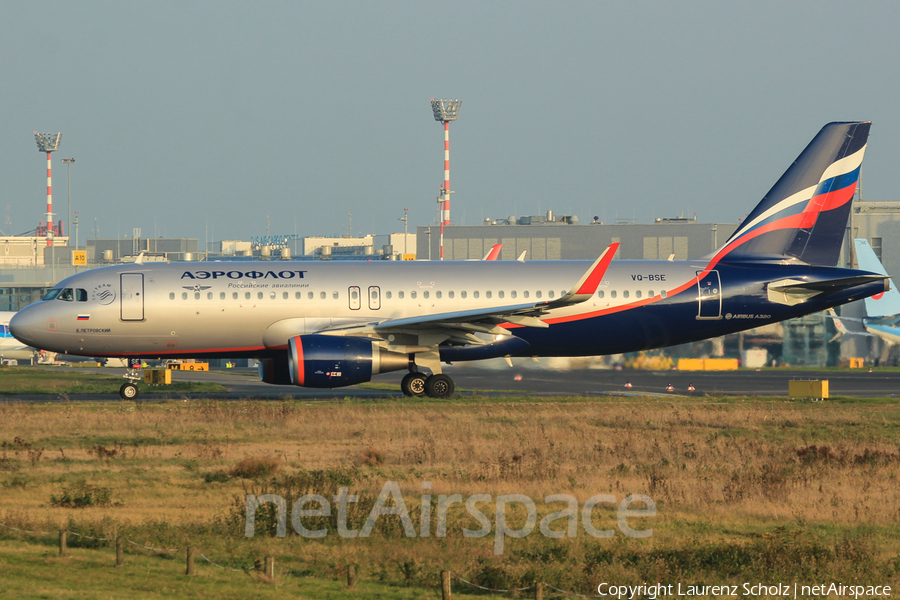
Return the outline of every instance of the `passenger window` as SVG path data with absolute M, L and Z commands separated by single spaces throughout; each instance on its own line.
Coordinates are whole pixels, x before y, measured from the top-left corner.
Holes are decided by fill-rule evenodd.
M 648 297 L 652 298 L 653 296 L 654 298 L 654 294 L 653 290 L 650 290 L 648 293 Z
M 436 298 L 438 299 L 442 298 L 442 293 L 441 291 L 437 291 L 436 294 Z
M 314 293 L 312 292 L 308 292 L 308 299 L 314 299 Z
M 238 298 L 238 294 L 237 292 L 233 292 L 232 297 L 235 300 L 239 299 Z
M 400 299 L 404 299 L 405 294 L 403 291 L 399 291 L 398 294 L 398 298 Z
M 270 299 L 272 300 L 276 299 L 276 293 L 274 292 L 270 292 Z
M 427 290 L 423 292 L 423 298 L 427 299 L 430 297 L 429 290 L 428 292 Z
M 605 297 L 605 293 L 603 290 L 599 290 L 597 294 L 598 296 L 598 298 L 603 298 Z
M 386 294 L 386 299 L 391 299 L 392 297 L 392 293 L 391 291 L 387 291 Z
M 417 293 L 416 291 L 412 291 L 411 293 L 411 297 L 412 299 L 416 299 L 417 297 Z
M 258 292 L 257 294 L 257 298 L 260 300 L 263 299 L 263 292 Z
M 465 291 L 461 291 L 461 297 L 462 299 L 466 299 L 467 297 L 467 292 Z
M 333 293 L 333 299 L 337 300 L 338 298 L 339 300 L 339 292 L 335 291 Z
M 486 291 L 486 298 L 492 298 L 492 291 Z
M 642 296 L 642 292 L 639 290 L 637 290 L 635 296 L 636 294 L 636 298 L 641 298 Z
M 75 290 L 76 296 L 76 301 L 82 302 L 86 302 L 87 300 L 87 294 L 86 290 L 80 288 Z
M 323 292 L 320 292 L 320 299 L 326 299 L 326 294 L 323 290 Z
M 212 300 L 213 298 L 213 294 L 212 292 L 208 292 L 207 294 L 207 298 L 208 300 Z
M 453 299 L 455 296 L 455 292 L 453 291 L 449 291 L 448 295 L 450 299 Z
M 523 292 L 524 298 L 529 298 L 529 291 L 525 291 Z
M 220 295 L 220 300 L 225 300 L 226 296 L 225 292 L 221 292 Z
M 188 296 L 187 292 L 183 292 L 182 294 L 182 298 L 183 300 L 187 300 L 188 298 Z
M 301 292 L 296 292 L 295 295 L 295 299 L 302 299 L 302 295 Z
M 477 299 L 481 296 L 480 295 L 479 291 L 474 291 L 473 293 L 473 297 Z
M 504 298 L 505 296 L 505 292 L 501 290 L 501 291 L 498 292 L 498 297 L 500 298 Z
M 627 290 L 623 291 L 623 297 L 625 298 L 629 298 L 630 293 L 628 292 L 630 291 Z
M 286 300 L 290 297 L 289 296 L 288 292 L 283 292 L 282 298 L 285 300 Z
M 250 292 L 245 292 L 245 299 L 248 300 L 252 297 L 251 296 Z
M 667 297 L 667 293 L 664 289 L 660 294 L 662 298 L 666 298 Z
M 515 291 L 511 291 L 511 298 L 517 298 L 517 292 Z M 527 296 L 527 291 L 526 293 L 526 298 Z
M 555 291 L 551 290 L 549 292 L 549 298 L 554 298 L 554 292 Z
M 542 292 L 540 291 L 536 291 L 536 298 L 542 298 Z
M 614 290 L 612 290 L 611 293 L 611 298 L 616 298 L 617 296 L 617 292 Z
M 172 291 L 169 295 L 169 299 L 172 300 L 176 299 L 175 298 L 175 293 L 173 292 Z

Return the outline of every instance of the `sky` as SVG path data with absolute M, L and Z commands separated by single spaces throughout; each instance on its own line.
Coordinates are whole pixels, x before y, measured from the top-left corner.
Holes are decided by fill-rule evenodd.
M 899 2 L 698 2 L 694 1 L 440 2 L 273 2 L 85 2 L 7 2 L 0 28 L 0 229 L 7 235 L 32 231 L 46 212 L 46 156 L 38 152 L 32 132 L 63 132 L 60 150 L 53 154 L 54 212 L 61 218 L 79 212 L 79 236 L 122 237 L 141 227 L 142 236 L 193 237 L 204 243 L 272 234 L 333 235 L 402 232 L 404 209 L 409 209 L 409 228 L 436 223 L 436 201 L 443 178 L 443 126 L 433 119 L 429 98 L 462 99 L 459 120 L 450 124 L 451 222 L 470 225 L 511 215 L 574 214 L 583 222 L 697 215 L 700 222 L 735 222 L 749 212 L 825 123 L 846 120 L 873 120 L 862 176 L 863 200 L 900 200 L 891 183 L 900 154 Z M 69 187 L 62 159 L 72 157 Z

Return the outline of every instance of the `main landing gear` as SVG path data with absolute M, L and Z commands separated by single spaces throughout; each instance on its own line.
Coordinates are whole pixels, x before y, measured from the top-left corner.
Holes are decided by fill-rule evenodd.
M 454 393 L 455 389 L 454 383 L 450 377 L 444 374 L 438 374 L 427 376 L 420 372 L 413 371 L 404 376 L 401 382 L 401 390 L 406 396 L 417 397 L 426 396 L 436 398 L 449 398 Z

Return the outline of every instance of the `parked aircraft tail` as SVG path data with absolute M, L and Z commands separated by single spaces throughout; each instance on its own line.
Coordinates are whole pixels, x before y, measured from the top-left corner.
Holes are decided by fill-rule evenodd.
M 883 293 L 872 296 L 865 299 L 867 318 L 877 318 L 900 315 L 900 293 L 891 279 L 891 288 Z M 884 275 L 889 275 L 866 239 L 854 239 L 858 264 L 860 269 Z
M 712 262 L 743 260 L 786 262 L 801 262 L 813 265 L 833 266 L 837 263 L 851 208 L 851 202 L 856 190 L 871 122 L 836 122 L 825 125 L 816 136 L 721 248 L 714 253 Z

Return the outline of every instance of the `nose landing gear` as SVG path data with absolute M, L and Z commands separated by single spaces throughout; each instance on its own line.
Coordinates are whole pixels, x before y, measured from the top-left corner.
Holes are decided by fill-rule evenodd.
M 139 394 L 139 390 L 136 384 L 132 382 L 129 382 L 122 385 L 119 391 L 120 397 L 124 400 L 132 400 L 136 398 Z
M 123 400 L 132 400 L 138 397 L 139 391 L 137 384 L 142 378 L 140 373 L 141 363 L 141 359 L 128 359 L 128 370 L 124 376 L 129 381 L 120 387 L 119 394 Z

